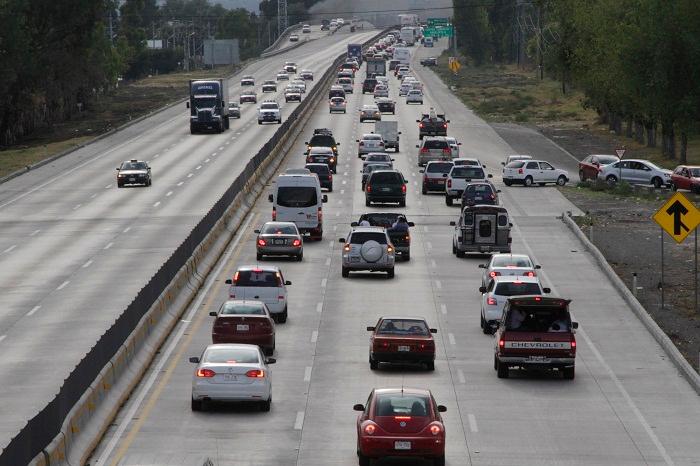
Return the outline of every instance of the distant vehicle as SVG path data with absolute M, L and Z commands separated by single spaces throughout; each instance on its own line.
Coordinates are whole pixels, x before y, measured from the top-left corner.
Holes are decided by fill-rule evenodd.
M 432 48 L 434 45 L 432 37 L 425 37 L 423 40 L 423 46 Z
M 328 166 L 332 173 L 336 173 L 337 169 L 337 158 L 331 147 L 312 147 L 306 155 L 306 160 L 307 164 L 314 163 L 322 163 Z
M 486 188 L 479 190 L 473 186 L 473 183 L 480 181 L 486 182 L 489 178 L 493 178 L 491 174 L 486 175 L 482 166 L 464 165 L 462 166 L 454 166 L 447 175 L 445 189 L 445 200 L 447 206 L 451 206 L 454 199 L 462 199 L 462 205 L 468 205 L 471 203 L 480 203 L 498 205 L 498 200 L 497 195 L 498 191 L 492 186 L 490 182 L 486 183 L 493 189 L 488 189 L 488 193 L 484 191 Z
M 416 14 L 399 14 L 399 24 L 402 26 L 414 26 L 419 24 L 419 16 Z
M 454 165 L 451 161 L 428 161 L 425 168 L 420 170 L 420 173 L 423 173 L 422 184 L 422 194 L 427 194 L 431 191 L 445 192 L 446 180 L 448 174 Z
M 364 193 L 366 182 L 369 176 L 373 171 L 378 170 L 393 169 L 393 163 L 386 163 L 372 162 L 364 164 L 362 170 L 360 171 L 361 175 L 361 189 Z
M 381 135 L 384 145 L 384 149 L 393 149 L 397 152 L 399 152 L 400 146 L 399 142 L 400 142 L 399 136 L 401 133 L 398 129 L 398 121 L 377 121 L 375 124 L 375 128 L 374 133 Z
M 117 169 L 117 187 L 121 188 L 127 185 L 136 185 L 151 186 L 152 182 L 151 169 L 147 162 L 134 159 L 123 162 Z
M 339 112 L 346 113 L 346 100 L 342 97 L 332 97 L 329 101 L 329 113 Z
M 436 113 L 432 108 L 428 114 L 422 114 L 421 119 L 415 121 L 419 124 L 419 139 L 423 139 L 424 136 L 447 136 L 447 127 L 450 120 L 445 119 L 445 115 Z
M 209 315 L 215 317 L 212 329 L 212 340 L 213 344 L 226 343 L 238 343 L 256 345 L 260 346 L 266 355 L 272 355 L 275 348 L 275 324 L 266 305 L 262 301 L 252 300 L 228 300 L 221 305 L 218 311 L 211 311 Z
M 333 191 L 333 175 L 327 163 L 307 163 L 305 167 L 318 176 L 320 184 L 322 189 L 327 189 L 329 193 Z M 313 153 L 306 158 L 312 158 L 314 157 Z
M 276 81 L 270 80 L 263 82 L 262 88 L 262 92 L 266 93 L 269 92 L 276 92 L 277 90 L 277 86 Z
M 360 115 L 359 119 L 361 123 L 367 120 L 377 121 L 381 121 L 381 113 L 376 105 L 368 104 L 363 106 L 360 110 Z
M 262 260 L 264 256 L 277 256 L 281 255 L 293 257 L 300 262 L 303 258 L 303 239 L 296 225 L 292 222 L 276 222 L 267 222 L 259 229 L 254 230 L 257 234 L 256 243 L 256 256 L 257 260 Z
M 389 90 L 387 86 L 378 83 L 374 90 L 373 95 L 375 98 L 379 98 L 383 97 L 388 98 L 389 96 Z
M 421 318 L 385 316 L 380 318 L 374 326 L 368 326 L 367 331 L 372 332 L 370 339 L 369 357 L 370 369 L 377 370 L 380 363 L 413 363 L 425 365 L 428 370 L 434 370 L 435 350 L 435 344 L 432 334 L 437 333 L 436 329 L 430 328 L 425 319 Z
M 344 99 L 346 98 L 346 94 L 344 89 L 343 86 L 337 85 L 332 85 L 329 91 L 329 99 L 335 97 L 341 97 Z
M 354 43 L 355 44 L 348 44 L 347 47 L 347 57 L 350 58 L 355 58 L 360 64 L 362 61 L 362 44 L 358 44 Z
M 462 206 L 489 205 L 499 205 L 498 190 L 490 182 L 484 181 L 470 182 L 465 183 L 466 184 L 461 195 L 461 202 Z M 454 184 L 453 180 L 448 180 L 448 182 L 452 181 L 453 186 Z M 464 169 L 468 167 L 458 167 Z M 448 205 L 452 205 L 451 201 Z
M 378 82 L 376 78 L 371 78 L 367 77 L 363 82 L 362 90 L 362 94 L 369 93 L 373 93 L 376 86 Z
M 342 277 L 348 278 L 351 271 L 386 272 L 388 280 L 394 278 L 395 252 L 385 228 L 375 227 L 354 227 L 347 238 L 339 238 L 339 242 L 343 244 L 342 251 Z
M 515 276 L 532 277 L 537 276 L 537 270 L 541 269 L 541 265 L 535 265 L 531 258 L 527 255 L 523 254 L 493 254 L 487 263 L 483 264 L 479 264 L 479 268 L 483 269 L 482 279 L 481 282 L 482 286 L 487 286 L 490 279 L 495 277 L 508 276 Z
M 423 103 L 423 94 L 421 90 L 417 89 L 410 89 L 406 95 L 406 104 L 412 103 L 416 103 L 422 105 Z
M 204 80 L 189 80 L 189 99 L 186 104 L 190 111 L 190 131 L 192 135 L 203 130 L 213 130 L 220 133 L 229 128 L 229 115 L 227 103 L 229 100 L 228 95 L 229 84 L 227 79 L 221 78 L 216 79 Z
M 430 161 L 445 160 L 451 161 L 453 158 L 451 149 L 444 137 L 438 136 L 433 137 L 427 137 L 421 140 L 415 147 L 419 149 L 418 156 L 418 165 L 423 166 Z
M 281 115 L 281 110 L 277 101 L 267 100 L 262 102 L 258 109 L 258 124 L 261 125 L 265 122 L 275 122 L 281 124 L 282 120 Z
M 311 26 L 307 24 L 304 24 L 302 27 L 302 33 L 308 34 L 306 33 L 311 33 Z
M 381 113 L 388 113 L 395 114 L 396 105 L 394 101 L 388 98 L 379 98 L 375 100 L 375 104 L 376 104 Z
M 314 79 L 314 75 L 312 71 L 310 70 L 302 70 L 299 75 L 300 78 L 306 81 L 313 81 Z
M 284 95 L 286 103 L 294 101 L 297 102 L 301 102 L 302 96 L 301 89 L 296 86 L 288 85 L 285 89 Z
M 330 26 L 330 21 L 326 19 L 324 19 L 322 20 L 321 31 L 328 30 L 329 30 Z
M 229 285 L 229 299 L 249 300 L 254 299 L 265 303 L 275 321 L 282 323 L 286 322 L 288 317 L 287 298 L 287 286 L 291 285 L 291 281 L 285 281 L 282 272 L 278 267 L 271 265 L 242 265 L 237 268 L 232 279 L 228 279 L 224 282 Z
M 547 183 L 554 183 L 560 186 L 564 186 L 569 180 L 568 172 L 561 169 L 557 169 L 548 162 L 540 160 L 523 160 L 512 162 L 505 166 L 503 172 L 503 181 L 506 186 L 510 186 L 513 184 L 522 184 L 526 186 L 531 186 L 536 183 L 543 187 Z M 611 167 L 615 164 L 606 166 Z M 615 176 L 610 174 L 606 176 Z
M 477 205 L 475 206 L 462 206 L 459 221 L 450 221 L 450 225 L 455 227 L 452 242 L 452 252 L 458 257 L 464 257 L 466 253 L 492 253 L 496 252 L 511 253 L 511 238 L 510 234 L 511 226 L 507 210 L 500 206 Z
M 289 38 L 289 41 L 292 42 L 298 42 L 299 40 L 299 36 L 296 34 L 291 34 Z
M 674 191 L 681 189 L 690 191 L 695 193 L 700 194 L 700 166 L 678 165 L 671 176 L 671 186 Z
M 358 157 L 373 152 L 383 152 L 385 149 L 385 144 L 380 134 L 368 133 L 362 135 L 361 139 L 355 140 L 358 144 Z
M 460 152 L 460 147 L 463 143 L 458 142 L 456 138 L 452 137 L 447 137 L 446 135 L 445 139 L 446 141 L 449 145 L 452 151 L 452 154 L 455 159 L 459 158 Z M 477 165 L 482 165 L 479 163 L 477 163 Z M 475 159 L 469 159 L 472 160 L 477 160 Z M 457 163 L 454 164 L 457 165 Z
M 404 65 L 409 65 L 411 57 L 411 50 L 407 47 L 403 47 L 395 46 L 393 52 L 393 60 L 397 60 L 399 64 Z
M 298 87 L 301 89 L 302 93 L 306 93 L 306 82 L 302 79 L 300 79 L 296 78 L 298 79 L 293 79 L 290 83 L 290 84 Z
M 324 128 L 316 128 L 312 137 L 309 141 L 304 143 L 307 145 L 307 154 L 315 147 L 327 147 L 332 149 L 333 152 L 337 157 L 338 153 L 338 147 L 341 143 L 336 141 L 331 130 Z
M 228 105 L 229 113 L 229 117 L 231 118 L 238 119 L 241 117 L 240 108 L 239 104 L 235 102 L 229 102 Z
M 434 466 L 445 466 L 445 427 L 440 413 L 446 412 L 446 407 L 438 404 L 429 390 L 402 388 L 373 389 L 365 405 L 357 404 L 352 408 L 359 413 L 356 424 L 358 457 L 360 466 L 369 466 L 371 461 L 389 456 L 417 458 L 430 460 Z
M 322 204 L 328 201 L 327 195 L 322 194 L 319 179 L 315 174 L 283 174 L 278 176 L 274 186 L 274 193 L 268 196 L 268 200 L 273 203 L 272 214 L 272 221 L 289 221 L 294 222 L 302 233 L 309 233 L 312 240 L 322 241 L 323 226 Z
M 249 76 L 243 76 L 240 82 L 241 87 L 242 86 L 254 86 L 255 84 L 255 80 L 253 76 L 247 75 Z
M 347 77 L 340 77 L 342 78 L 338 78 L 337 83 L 338 85 L 342 86 L 346 94 L 349 93 L 353 93 L 353 82 L 351 78 Z
M 394 246 L 395 252 L 403 260 L 410 261 L 410 253 L 411 237 L 409 231 L 396 231 L 391 226 L 401 217 L 407 218 L 401 213 L 379 212 L 362 214 L 357 222 L 352 222 L 350 226 L 357 227 L 361 222 L 366 221 L 372 226 L 378 226 L 386 229 L 391 241 Z M 407 221 L 409 228 L 416 225 L 412 222 Z
M 626 159 L 605 166 L 598 176 L 610 183 L 616 183 L 619 179 L 621 173 L 623 181 L 634 184 L 652 184 L 657 189 L 671 184 L 671 170 L 664 169 L 647 160 L 635 159 Z
M 438 62 L 437 58 L 433 57 L 428 57 L 430 58 L 425 58 L 420 60 L 420 64 L 424 66 L 437 66 Z
M 297 66 L 295 62 L 287 61 L 284 65 L 284 70 L 288 73 L 296 73 L 297 71 Z
M 223 401 L 256 402 L 260 404 L 261 411 L 269 411 L 271 406 L 271 379 L 268 365 L 277 362 L 272 358 L 265 358 L 261 349 L 257 345 L 239 344 L 215 344 L 207 346 L 200 357 L 190 357 L 189 362 L 198 364 L 192 378 L 191 411 L 199 411 L 207 407 L 209 401 Z M 241 378 L 243 383 L 229 383 L 235 378 Z
M 380 75 L 386 75 L 386 62 L 384 58 L 373 57 L 373 58 L 367 60 L 367 66 L 366 70 L 367 74 Z
M 579 172 L 579 177 L 581 181 L 585 181 L 589 179 L 593 180 L 597 179 L 599 174 L 605 166 L 616 162 L 620 160 L 616 155 L 608 155 L 594 154 L 588 156 L 578 163 Z
M 401 40 L 408 46 L 414 46 L 416 39 L 416 33 L 414 27 L 406 26 L 408 27 L 402 27 L 400 35 Z
M 384 163 L 389 164 L 392 169 L 394 160 L 389 153 L 385 152 L 370 152 L 370 153 L 362 157 L 363 161 L 363 167 L 369 164 L 376 163 Z
M 276 76 L 277 81 L 288 80 L 289 80 L 289 76 L 287 72 L 285 71 L 281 71 L 283 72 L 279 72 Z
M 239 102 L 240 104 L 247 103 L 257 103 L 257 95 L 254 90 L 245 90 L 243 91 L 242 91 L 239 98 Z

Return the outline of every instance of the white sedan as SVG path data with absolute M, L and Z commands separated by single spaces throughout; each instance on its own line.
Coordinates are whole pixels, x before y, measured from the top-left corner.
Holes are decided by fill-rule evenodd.
M 413 103 L 423 104 L 423 94 L 421 90 L 417 89 L 410 89 L 406 95 L 406 104 Z
M 510 163 L 505 166 L 503 170 L 503 181 L 506 186 L 510 186 L 513 184 L 522 184 L 526 186 L 531 186 L 536 183 L 543 187 L 547 183 L 555 183 L 560 186 L 565 185 L 570 179 L 567 171 L 556 168 L 547 161 L 537 160 L 518 160 Z
M 272 358 L 265 358 L 259 346 L 248 344 L 213 344 L 208 346 L 200 357 L 190 357 L 190 362 L 198 364 L 193 376 L 192 384 L 191 407 L 192 411 L 199 411 L 206 407 L 206 403 L 211 401 L 228 402 L 258 402 L 262 411 L 269 411 L 272 399 L 271 392 L 272 386 L 268 365 L 277 362 Z
M 499 276 L 524 276 L 533 277 L 537 275 L 536 270 L 540 269 L 541 265 L 535 265 L 529 256 L 524 254 L 506 254 L 500 253 L 491 255 L 489 262 L 485 264 L 479 264 L 478 267 L 484 269 L 482 276 L 482 286 L 486 286 L 492 278 Z
M 550 293 L 550 289 L 542 287 L 538 277 L 518 276 L 497 276 L 491 278 L 487 286 L 481 286 L 478 290 L 482 293 L 481 312 L 481 326 L 483 333 L 488 334 L 493 332 L 496 328 L 496 322 L 500 320 L 502 316 L 505 303 L 510 296 L 533 295 L 541 295 L 544 293 Z

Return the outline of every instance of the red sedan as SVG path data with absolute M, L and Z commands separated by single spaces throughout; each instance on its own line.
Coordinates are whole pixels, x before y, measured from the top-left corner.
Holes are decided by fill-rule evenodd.
M 673 191 L 680 189 L 689 190 L 700 195 L 700 166 L 691 166 L 681 165 L 676 167 L 671 176 L 671 183 Z
M 213 310 L 210 315 L 216 317 L 212 330 L 212 340 L 213 344 L 226 343 L 233 343 L 252 344 L 260 346 L 267 356 L 273 354 L 275 347 L 275 325 L 267 307 L 263 302 L 252 300 L 230 300 L 223 303 L 218 312 Z
M 445 429 L 440 413 L 445 412 L 447 408 L 437 404 L 429 390 L 400 388 L 393 389 L 374 389 L 371 393 L 366 405 L 358 404 L 354 405 L 354 410 L 363 412 L 357 418 L 357 451 L 360 466 L 368 466 L 371 460 L 388 457 L 411 457 L 432 459 L 434 466 L 445 466 Z
M 614 155 L 606 155 L 594 154 L 588 156 L 578 163 L 579 172 L 580 181 L 593 180 L 597 179 L 599 172 L 607 165 L 617 162 L 620 159 Z
M 373 332 L 370 338 L 369 362 L 371 370 L 377 370 L 380 362 L 391 363 L 421 363 L 426 365 L 428 370 L 434 370 L 435 350 L 435 343 L 432 334 L 438 331 L 429 327 L 425 319 L 419 318 L 393 317 L 381 317 L 375 326 L 367 327 L 367 330 Z

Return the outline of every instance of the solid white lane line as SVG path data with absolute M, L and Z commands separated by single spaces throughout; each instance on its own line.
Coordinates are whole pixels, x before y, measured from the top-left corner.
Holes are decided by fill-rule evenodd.
M 311 341 L 312 343 L 316 343 L 318 338 L 318 331 L 316 330 L 315 329 L 312 333 L 311 337 Z
M 134 402 L 125 415 L 125 421 L 120 424 L 99 458 L 95 461 L 95 466 L 102 465 L 109 457 L 117 444 L 120 440 L 124 432 L 141 408 L 144 399 L 151 389 L 157 379 L 161 374 L 165 365 L 169 360 L 171 355 L 179 343 L 182 337 L 189 327 L 189 325 L 196 312 L 201 306 L 210 289 L 220 275 L 222 270 L 245 235 L 238 235 L 232 243 L 222 260 L 220 260 L 215 270 L 209 277 L 206 283 L 194 303 L 192 304 L 183 320 L 184 324 L 179 329 L 148 378 L 143 384 L 141 389 L 134 399 Z M 254 217 L 250 214 L 240 231 L 246 231 Z
M 442 285 L 440 280 L 436 280 L 435 283 L 436 288 L 438 289 L 442 289 Z
M 308 366 L 306 368 L 305 366 L 304 376 L 304 380 L 305 382 L 309 382 L 311 378 L 312 368 L 313 367 Z
M 294 425 L 294 429 L 297 430 L 301 430 L 303 426 L 304 418 L 304 412 L 302 411 L 297 412 L 297 413 Z
M 318 304 L 317 302 L 316 311 L 317 313 L 321 313 L 322 311 L 323 306 L 323 302 L 319 302 Z
M 327 278 L 323 278 L 321 282 L 321 287 L 326 287 L 327 283 Z
M 36 312 L 41 308 L 41 305 L 36 305 L 38 306 L 34 306 L 27 314 L 27 316 L 31 316 L 32 315 Z
M 3 255 L 5 253 L 8 253 L 15 249 L 17 246 L 18 245 L 13 245 L 9 247 L 3 251 Z
M 173 191 L 168 191 L 170 192 L 166 193 L 166 197 L 168 197 L 172 195 L 173 193 Z
M 453 334 L 454 333 L 448 333 L 448 338 L 451 345 L 455 345 L 456 343 L 455 338 Z
M 6 337 L 6 335 L 0 335 L 0 342 L 4 340 Z
M 56 288 L 56 291 L 58 291 L 63 289 L 71 282 L 68 280 L 66 280 Z
M 161 201 L 157 201 L 159 202 L 154 203 L 153 207 L 158 207 L 161 203 Z
M 82 268 L 86 268 L 90 266 L 93 262 L 93 260 L 89 260 L 80 267 Z
M 331 262 L 331 258 L 329 257 L 327 257 L 325 263 L 326 266 L 330 266 Z
M 124 233 L 126 233 L 130 231 L 131 227 L 128 227 L 124 229 L 123 232 Z
M 180 181 L 182 182 L 177 183 L 177 186 L 182 186 L 184 183 L 184 181 Z
M 36 235 L 40 232 L 41 232 L 41 229 L 38 229 L 34 231 L 30 234 L 31 237 L 32 235 L 32 237 Z
M 443 315 L 446 315 L 447 313 L 447 308 L 445 304 L 441 304 L 440 306 L 440 310 Z
M 224 149 L 224 148 L 225 147 L 221 146 L 217 149 L 220 151 Z
M 110 249 L 113 245 L 115 243 L 111 242 L 109 243 L 102 249 L 106 250 Z
M 466 382 L 465 376 L 462 370 L 460 369 L 458 369 L 458 377 L 459 381 L 461 384 L 465 384 Z
M 477 433 L 478 429 L 475 416 L 469 412 L 468 416 L 468 420 L 471 432 L 473 433 Z

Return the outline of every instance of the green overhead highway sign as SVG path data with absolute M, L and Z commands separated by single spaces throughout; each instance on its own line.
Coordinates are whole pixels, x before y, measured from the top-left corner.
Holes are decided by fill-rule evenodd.
M 448 18 L 429 18 L 428 17 L 427 22 L 428 27 L 441 26 L 446 26 L 450 23 Z
M 452 24 L 444 27 L 431 27 L 425 28 L 423 33 L 425 37 L 453 37 L 453 28 Z

